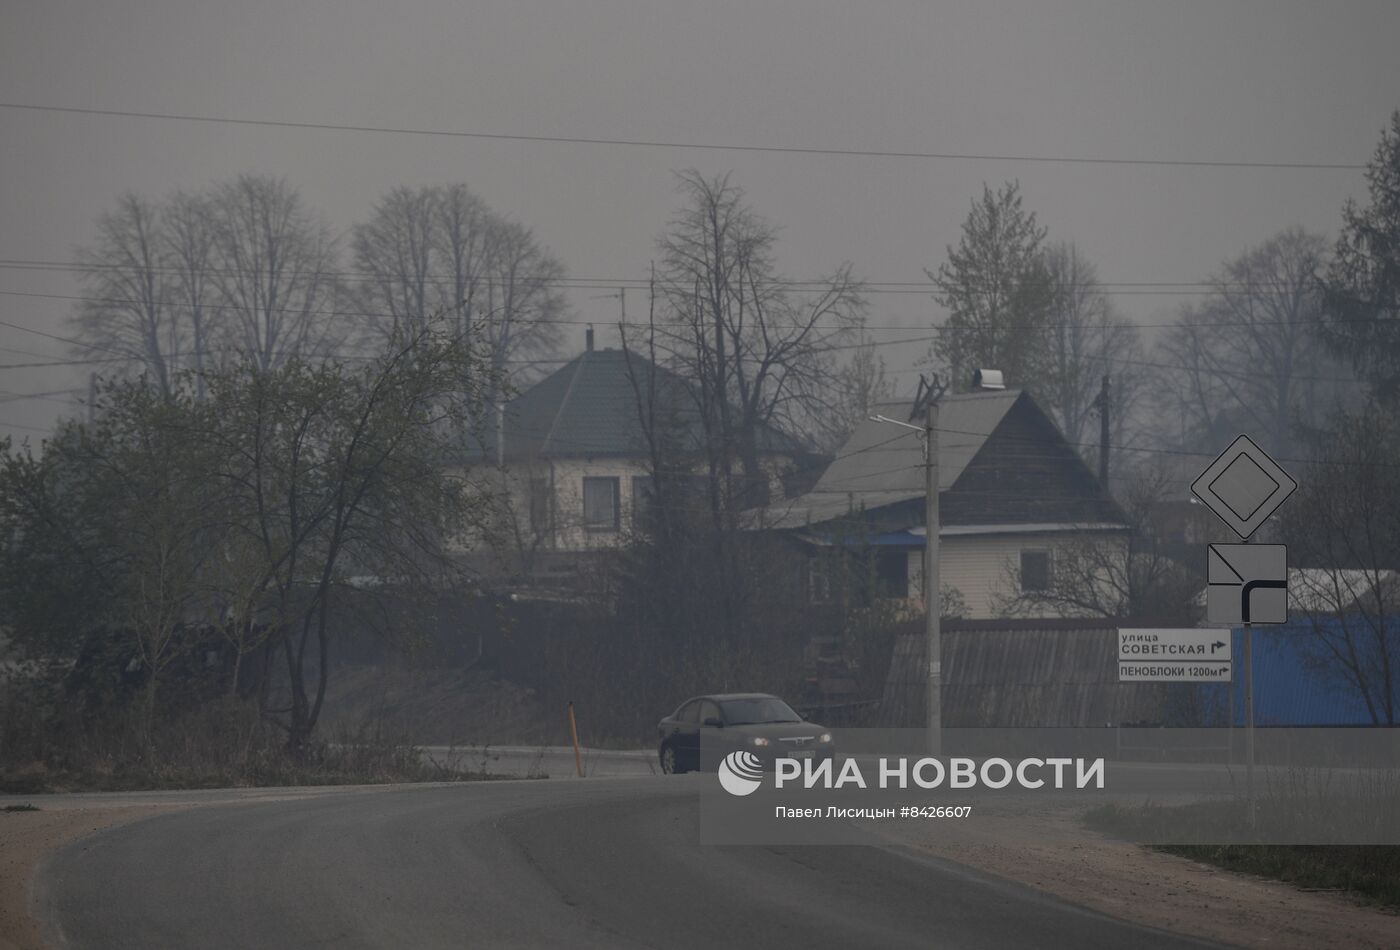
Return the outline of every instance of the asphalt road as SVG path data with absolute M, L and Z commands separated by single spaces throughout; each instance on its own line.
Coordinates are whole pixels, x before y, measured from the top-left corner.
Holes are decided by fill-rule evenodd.
M 891 847 L 700 847 L 697 842 L 697 783 L 708 776 L 591 779 L 583 782 L 499 782 L 357 791 L 281 800 L 249 798 L 172 812 L 85 838 L 49 856 L 34 882 L 36 908 L 60 945 L 77 948 L 534 947 L 746 947 L 1153 948 L 1202 946 L 1197 942 L 1110 919 L 997 879 Z

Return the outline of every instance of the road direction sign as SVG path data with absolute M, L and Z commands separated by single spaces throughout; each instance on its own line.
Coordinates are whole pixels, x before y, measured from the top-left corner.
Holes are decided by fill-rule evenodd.
M 1119 661 L 1119 682 L 1212 682 L 1229 683 L 1232 679 L 1232 666 L 1230 662 L 1207 663 L 1181 662 L 1176 663 Z
M 1220 544 L 1213 543 L 1208 546 L 1207 585 L 1207 622 L 1211 624 L 1230 625 L 1253 623 L 1278 624 L 1287 623 L 1287 564 L 1286 545 Z
M 1230 682 L 1232 674 L 1230 634 L 1218 630 L 1194 628 L 1144 628 L 1118 630 L 1119 679 L 1123 682 Z
M 1191 484 L 1191 491 L 1243 539 L 1247 540 L 1296 488 L 1297 484 L 1273 459 L 1245 435 L 1241 435 Z

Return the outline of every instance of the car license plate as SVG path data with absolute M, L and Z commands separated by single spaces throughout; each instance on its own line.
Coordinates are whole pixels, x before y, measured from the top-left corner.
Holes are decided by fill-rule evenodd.
M 813 750 L 803 750 L 801 751 L 793 751 L 788 753 L 788 757 L 792 758 L 805 759 L 812 758 L 814 754 Z

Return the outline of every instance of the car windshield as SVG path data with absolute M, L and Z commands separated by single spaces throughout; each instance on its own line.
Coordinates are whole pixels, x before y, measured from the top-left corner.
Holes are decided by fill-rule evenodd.
M 768 697 L 725 701 L 721 704 L 725 721 L 728 725 L 739 725 L 778 722 L 801 722 L 801 717 L 782 701 L 775 698 Z

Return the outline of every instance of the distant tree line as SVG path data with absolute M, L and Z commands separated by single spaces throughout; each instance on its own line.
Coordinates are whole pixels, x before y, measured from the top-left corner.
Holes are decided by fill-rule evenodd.
M 158 201 L 128 193 L 98 219 L 96 238 L 78 252 L 85 296 L 75 315 L 81 355 L 126 357 L 134 371 L 168 394 L 181 370 L 193 370 L 198 394 L 203 374 L 246 359 L 267 370 L 291 361 L 363 355 L 397 334 L 410 333 L 447 314 L 462 333 L 471 328 L 498 376 L 510 362 L 550 353 L 558 341 L 565 304 L 558 282 L 565 269 L 527 228 L 491 210 L 462 184 L 394 189 L 377 202 L 368 220 L 351 228 L 348 251 L 287 181 L 269 176 L 243 175 L 199 192 L 176 192 Z

